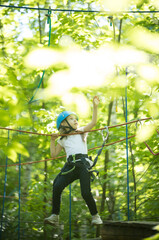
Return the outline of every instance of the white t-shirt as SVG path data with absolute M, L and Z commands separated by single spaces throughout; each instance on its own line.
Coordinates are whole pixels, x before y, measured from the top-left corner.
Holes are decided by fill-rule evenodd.
M 86 141 L 88 133 L 84 133 L 82 134 L 70 135 L 60 140 L 58 140 L 58 142 L 65 150 L 67 157 L 69 157 L 69 155 L 82 154 L 87 154 L 88 150 L 87 149 L 87 141 Z M 84 131 L 84 127 L 81 127 L 76 130 L 80 131 Z

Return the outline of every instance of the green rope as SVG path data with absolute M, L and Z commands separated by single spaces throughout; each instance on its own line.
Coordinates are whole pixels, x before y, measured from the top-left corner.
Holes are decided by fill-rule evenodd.
M 46 14 L 47 18 L 47 24 L 49 24 L 49 33 L 48 48 L 50 46 L 51 34 L 51 9 L 49 9 L 48 12 L 47 16 Z M 40 87 L 44 77 L 45 71 L 44 69 L 43 72 L 43 73 L 39 83 L 33 95 L 29 101 L 28 103 L 30 103 L 28 104 L 32 103 L 34 98 Z M 36 101 L 35 99 L 34 101 Z
M 29 101 L 29 104 L 32 103 L 35 96 L 40 87 L 44 77 L 45 71 L 46 70 L 44 70 L 41 78 L 37 88 L 36 89 L 33 95 Z M 36 101 L 35 99 L 34 101 Z

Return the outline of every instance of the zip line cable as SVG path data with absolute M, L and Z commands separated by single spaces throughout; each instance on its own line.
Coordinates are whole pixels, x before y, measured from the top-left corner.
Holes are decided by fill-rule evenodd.
M 159 10 L 135 10 L 119 11 L 113 12 L 109 11 L 91 10 L 86 10 L 70 9 L 60 9 L 56 8 L 58 9 L 53 8 L 52 10 L 52 8 L 49 10 L 56 12 L 69 12 L 86 13 L 103 13 L 108 14 L 121 13 L 119 14 L 124 13 L 142 13 L 140 14 L 145 13 L 159 13 Z M 30 10 L 36 10 L 47 11 L 50 9 L 46 8 L 32 7 L 22 6 L 6 5 L 4 5 L 0 4 L 0 7 L 7 8 L 23 9 Z

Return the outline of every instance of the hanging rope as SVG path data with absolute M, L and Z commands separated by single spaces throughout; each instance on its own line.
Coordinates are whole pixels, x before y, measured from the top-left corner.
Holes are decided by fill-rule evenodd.
M 48 48 L 50 46 L 51 34 L 51 8 L 49 8 L 48 13 L 47 15 L 46 13 L 47 19 L 47 24 L 49 24 L 49 33 Z M 45 70 L 43 70 L 43 73 L 39 83 L 33 95 L 29 101 L 28 103 L 31 104 L 32 103 L 34 98 L 40 87 L 43 81 L 44 76 L 45 74 Z M 35 99 L 34 101 L 36 101 Z
M 71 218 L 72 220 L 71 211 L 72 207 L 71 204 L 72 203 L 71 200 L 71 183 L 69 186 L 69 240 L 71 240 L 71 230 L 72 232 L 71 223 Z
M 0 240 L 3 238 L 1 238 L 2 236 L 2 232 L 3 224 L 4 210 L 5 203 L 6 189 L 7 178 L 7 174 L 8 160 L 8 156 L 6 156 L 6 160 L 5 171 L 5 177 L 4 186 L 3 201 L 2 209 L 1 222 L 0 236 Z M 8 146 L 9 144 L 9 130 L 8 132 Z
M 105 136 L 104 138 L 103 129 L 101 133 L 103 138 L 103 143 L 100 149 L 97 154 L 97 155 L 94 160 L 93 165 L 88 169 L 91 169 L 96 165 L 98 158 L 102 151 L 104 147 L 109 135 L 109 131 L 107 125 L 105 128 L 107 132 L 106 138 Z
M 128 216 L 128 222 L 129 220 L 129 164 L 128 149 L 128 127 L 126 124 L 126 153 L 127 169 L 127 204 L 128 214 L 127 218 Z M 125 119 L 127 124 L 127 117 L 128 113 L 127 104 L 127 76 L 128 72 L 126 67 L 126 80 L 125 95 Z
M 18 213 L 18 240 L 20 240 L 20 216 L 21 202 L 21 154 L 19 154 L 19 198 L 18 202 L 19 206 Z

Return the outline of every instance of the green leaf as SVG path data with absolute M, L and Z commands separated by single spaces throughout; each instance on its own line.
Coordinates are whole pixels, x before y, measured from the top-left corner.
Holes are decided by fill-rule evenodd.
M 15 151 L 27 157 L 29 157 L 29 154 L 25 147 L 20 143 L 16 142 L 13 142 L 12 145 L 14 147 Z
M 29 154 L 25 147 L 20 143 L 18 142 L 13 141 L 7 148 L 7 156 L 15 162 L 17 159 L 17 153 L 21 154 L 27 157 L 29 157 Z
M 9 159 L 10 158 L 13 162 L 16 162 L 17 158 L 17 153 L 14 149 L 13 147 L 9 146 L 7 151 L 7 155 Z

